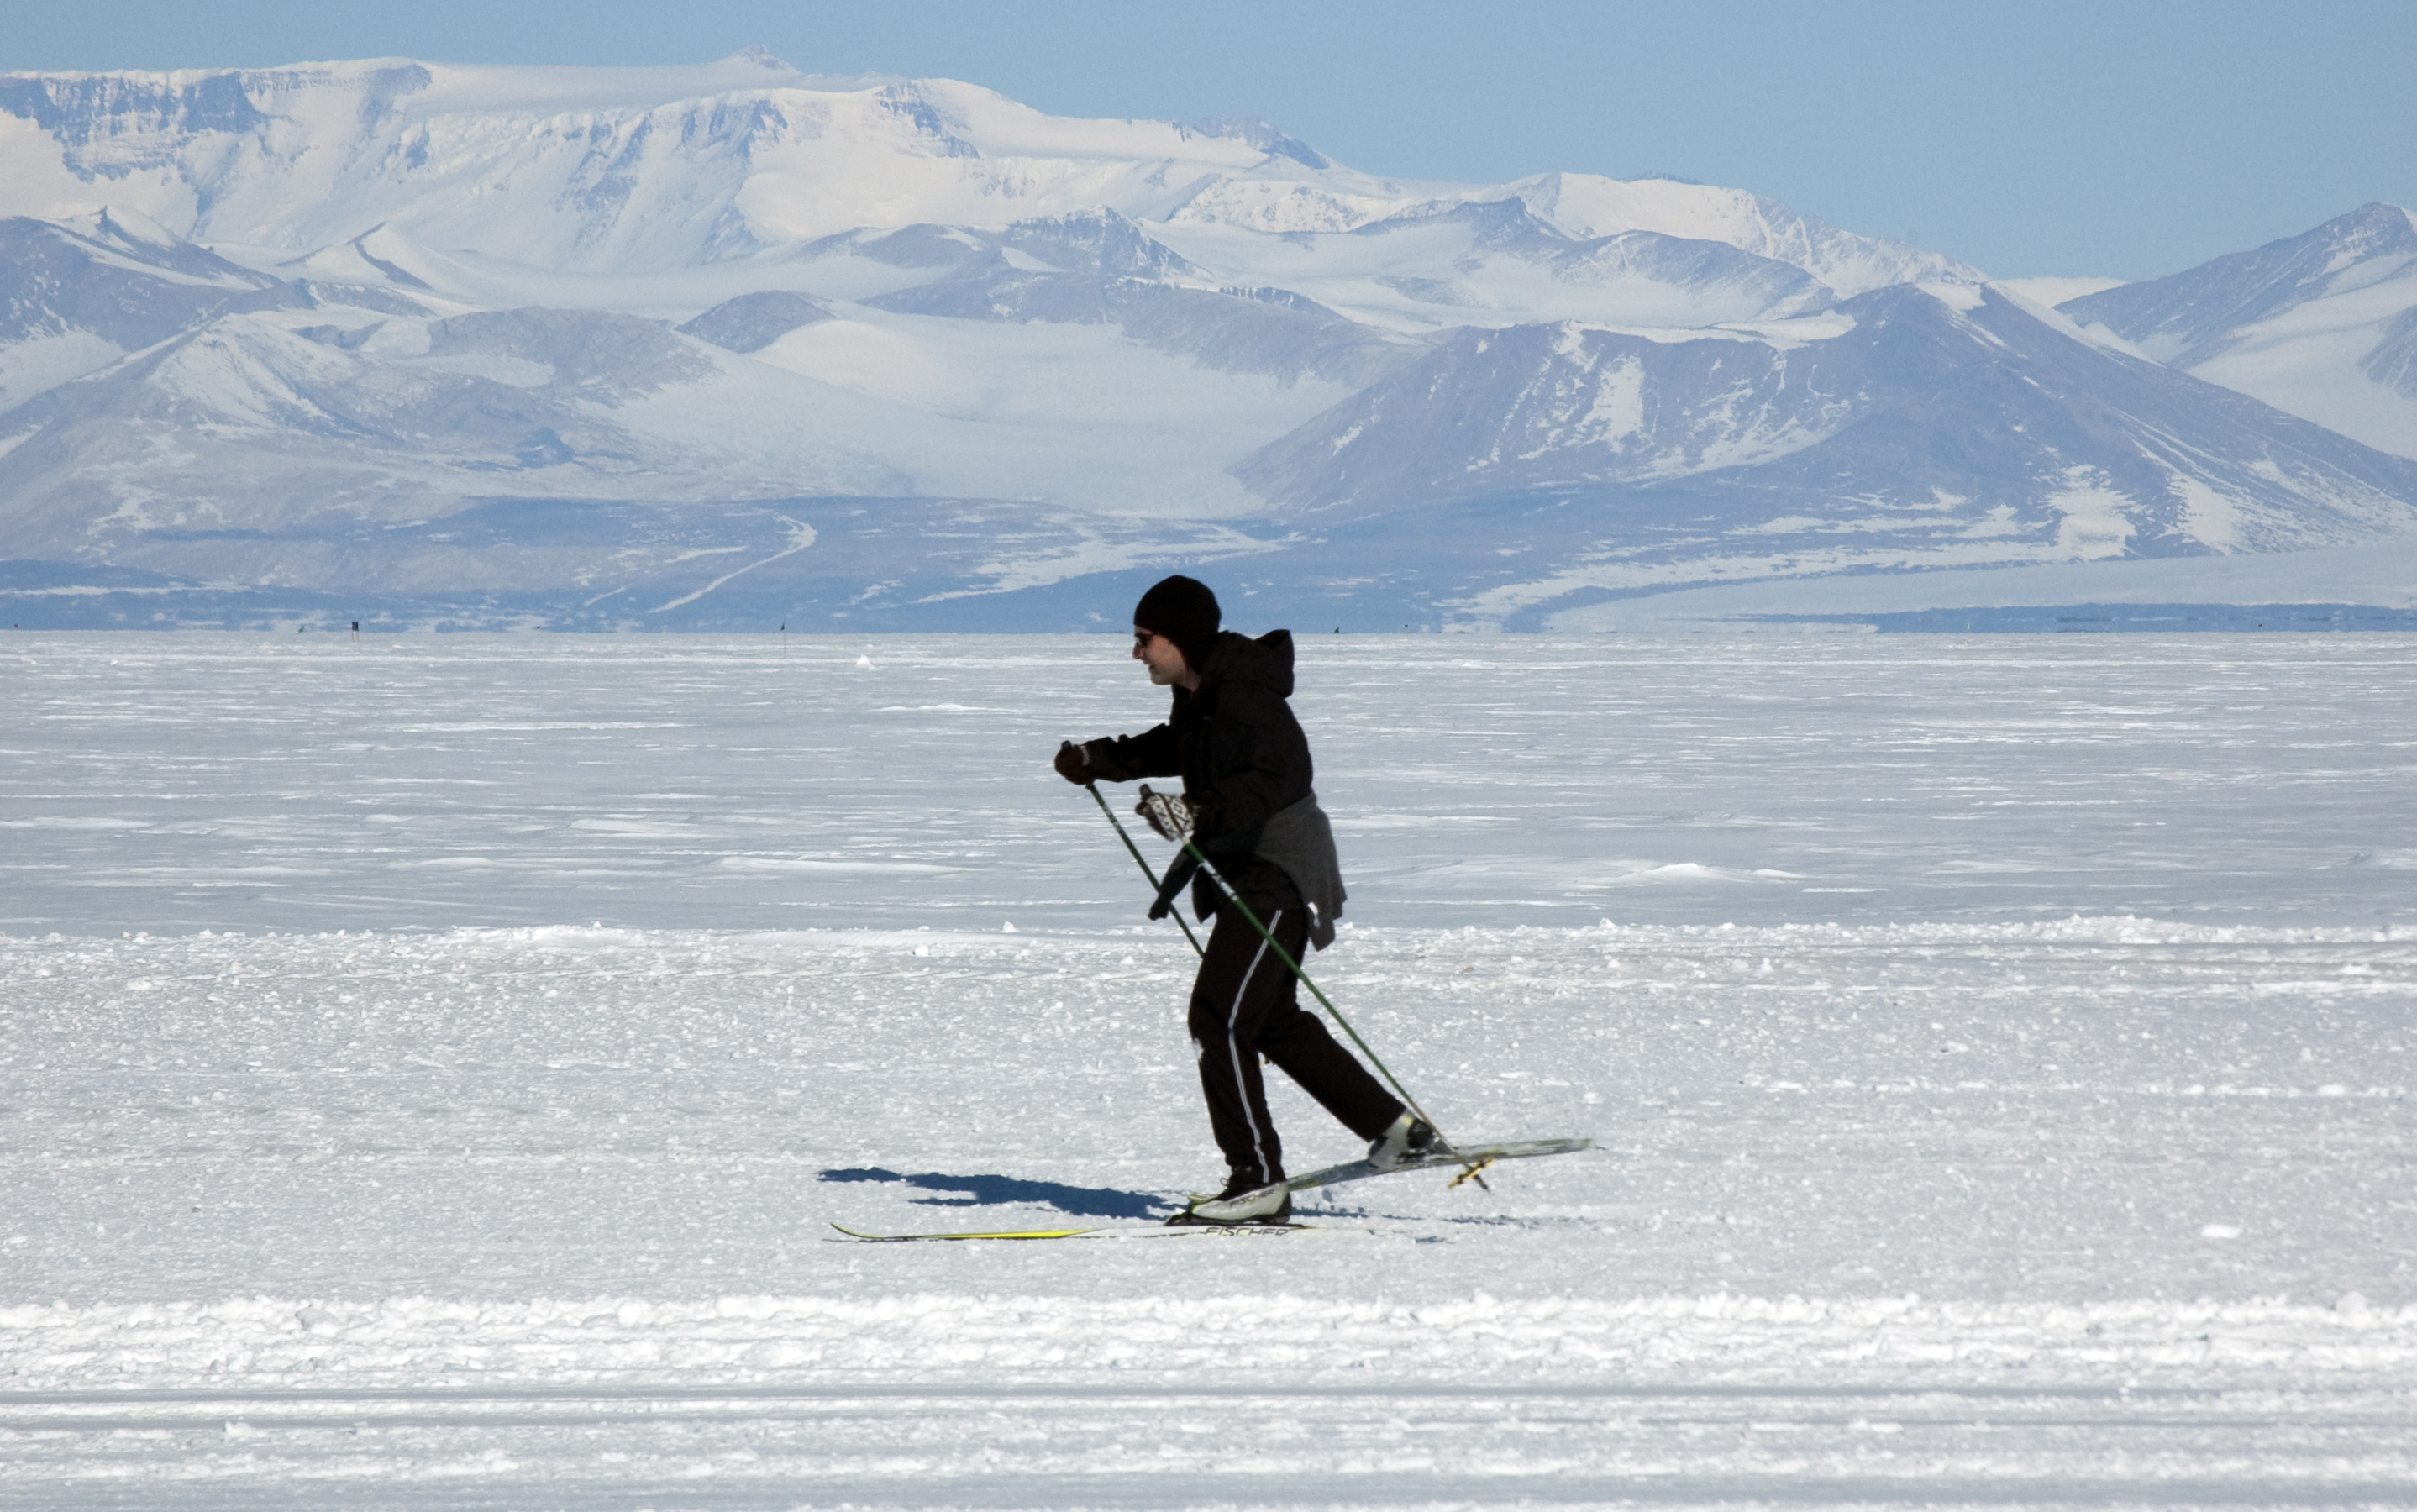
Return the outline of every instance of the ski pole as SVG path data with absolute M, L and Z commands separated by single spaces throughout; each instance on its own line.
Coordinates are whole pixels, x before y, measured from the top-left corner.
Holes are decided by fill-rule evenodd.
M 1160 878 L 1138 850 L 1122 824 L 1099 791 L 1095 782 L 1086 783 L 1087 789 L 1114 826 L 1128 851 L 1149 881 L 1154 895 L 1160 887 Z M 1178 909 L 1173 911 L 1173 915 L 1196 954 L 1205 959 L 1205 949 L 1193 934 Z
M 1437 1139 L 1454 1160 L 1463 1159 L 1431 1116 L 1427 1115 L 1408 1091 L 1269 930 L 1243 901 L 1202 851 L 1187 836 L 1182 846 L 1214 880 L 1226 898 L 1302 985 L 1306 987 L 1408 1106 L 1410 1111 L 1435 1130 Z M 1464 1179 L 1475 1179 L 1482 1190 L 1492 1190 L 1483 1179 L 1482 1163 L 1464 1161 Z

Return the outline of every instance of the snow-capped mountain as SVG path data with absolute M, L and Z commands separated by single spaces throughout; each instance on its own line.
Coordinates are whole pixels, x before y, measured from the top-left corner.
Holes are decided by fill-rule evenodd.
M 1993 287 L 1915 285 L 1874 291 L 1813 318 L 1676 340 L 1569 323 L 1461 333 L 1254 458 L 1241 476 L 1271 499 L 1318 511 L 1513 492 L 1625 491 L 1688 476 L 1749 479 L 1806 530 L 1898 532 L 1960 516 L 1973 538 L 2012 541 L 2006 522 L 2046 507 L 2049 535 L 2090 554 L 2306 549 L 2417 526 L 2417 508 L 2404 499 L 2417 468 L 2151 363 L 2074 340 L 2063 322 Z M 2107 537 L 2074 525 L 2075 477 L 2101 479 L 2090 496 L 2116 500 L 2127 524 Z M 1954 491 L 1979 477 L 1993 482 L 1985 501 Z M 1774 467 L 1796 480 L 1774 494 Z M 1842 512 L 1862 524 L 1815 517 Z
M 0 221 L 0 265 L 8 269 L 8 302 L 0 310 L 0 413 L 59 385 L 109 367 L 129 353 L 181 335 L 224 315 L 258 310 L 309 308 L 309 295 L 281 280 L 236 266 L 162 230 L 135 213 L 101 211 L 61 225 L 16 218 Z
M 2417 531 L 2417 466 L 2149 362 L 2078 340 L 2057 316 L 1993 287 L 1919 285 L 1876 290 L 1806 320 L 1675 340 L 1570 324 L 1464 332 L 1253 458 L 1239 472 L 1253 487 L 1288 505 L 1295 528 L 1349 535 L 1362 519 L 1397 520 L 1406 504 L 1496 559 L 1460 564 L 1454 597 L 1482 620 L 1528 623 L 1591 597 L 1673 585 L 1832 573 L 2314 550 Z
M 1491 187 L 1399 181 L 1354 172 L 1260 121 L 1064 121 L 951 81 L 817 79 L 753 52 L 697 69 L 458 68 L 391 60 L 230 73 L 0 76 L 0 594 L 100 624 L 252 615 L 273 603 L 457 623 L 1025 625 L 1083 622 L 1131 576 L 1214 560 L 1269 605 L 1355 606 L 1378 622 L 1524 624 L 1602 594 L 1821 572 L 2288 550 L 2417 531 L 2417 469 L 2126 352 L 2163 339 L 2118 303 L 2078 325 L 1938 255 L 1832 229 L 1733 189 L 1557 174 Z
M 0 152 L 11 161 L 6 195 L 9 211 L 51 219 L 87 209 L 103 181 L 109 197 L 206 244 L 327 256 L 380 226 L 407 242 L 551 270 L 624 273 L 687 267 L 863 228 L 923 223 L 987 228 L 1106 207 L 1136 219 L 1270 234 L 1343 232 L 1464 203 L 1518 199 L 1566 239 L 1593 239 L 1633 230 L 1723 243 L 1837 279 L 1849 293 L 1900 277 L 1954 273 L 1951 261 L 1834 231 L 1740 191 L 1658 181 L 1634 185 L 1563 174 L 1491 189 L 1384 179 L 1345 169 L 1258 121 L 1225 119 L 1193 125 L 1052 118 L 985 89 L 947 80 L 821 79 L 753 50 L 705 68 L 630 69 L 467 68 L 384 60 L 215 73 L 0 76 Z
M 2252 396 L 2384 450 L 2417 458 L 2417 217 L 2398 206 L 2374 203 L 2294 237 L 2217 259 L 2187 271 L 2066 301 L 2059 308 L 2076 322 L 2107 331 L 2155 360 Z

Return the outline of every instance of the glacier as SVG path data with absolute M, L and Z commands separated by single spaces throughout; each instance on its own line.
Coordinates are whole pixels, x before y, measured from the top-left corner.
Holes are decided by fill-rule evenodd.
M 2270 555 L 2306 559 L 2288 600 L 2409 613 L 2410 594 L 2318 569 L 2349 550 L 2417 565 L 2417 295 L 2408 212 L 2374 205 L 2293 241 L 2186 274 L 2045 303 L 2054 280 L 2000 283 L 1949 257 L 1827 226 L 1743 189 L 1556 172 L 1493 186 L 1397 179 L 1353 171 L 1264 122 L 1067 120 L 957 81 L 814 76 L 755 50 L 707 66 L 633 68 L 455 67 L 392 58 L 230 71 L 0 76 L 0 610 L 32 626 L 980 630 L 1099 627 L 1147 577 L 1180 567 L 1208 572 L 1264 614 L 1359 628 L 1581 629 L 1758 612 L 1704 594 L 1787 585 L 1801 620 L 1869 611 L 1875 577 L 1895 584 L 1897 612 L 2075 601 L 2038 568 L 2131 566 L 2172 585 L 2103 596 L 2143 606 L 2271 601 Z

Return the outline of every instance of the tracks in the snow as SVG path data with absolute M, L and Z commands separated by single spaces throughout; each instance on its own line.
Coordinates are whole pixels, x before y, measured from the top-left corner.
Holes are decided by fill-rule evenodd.
M 1660 1504 L 2417 1505 L 2417 1402 L 2388 1387 L 2127 1389 L 2118 1385 L 1458 1383 L 1275 1385 L 1047 1382 L 691 1385 L 631 1379 L 551 1385 L 0 1392 L 0 1504 L 61 1508 L 445 1507 L 1009 1506 Z

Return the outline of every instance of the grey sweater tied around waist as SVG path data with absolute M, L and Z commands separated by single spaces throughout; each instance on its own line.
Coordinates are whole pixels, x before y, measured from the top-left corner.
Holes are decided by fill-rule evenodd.
M 1341 915 L 1347 896 L 1341 878 L 1339 859 L 1330 825 L 1314 793 L 1269 816 L 1262 831 L 1254 854 L 1283 869 L 1312 910 L 1309 941 L 1317 950 L 1327 948 L 1335 938 L 1335 921 Z

